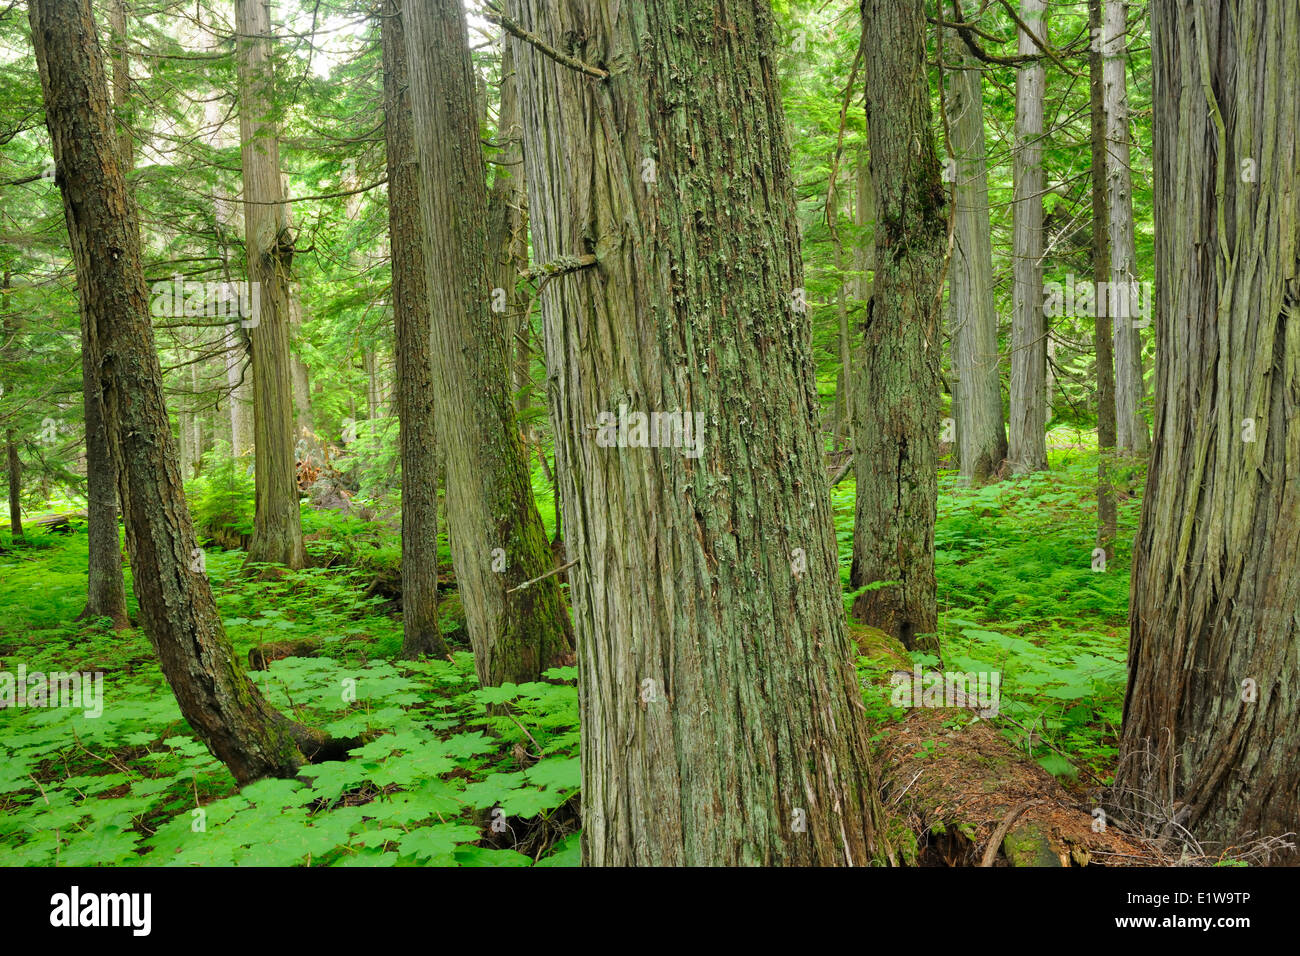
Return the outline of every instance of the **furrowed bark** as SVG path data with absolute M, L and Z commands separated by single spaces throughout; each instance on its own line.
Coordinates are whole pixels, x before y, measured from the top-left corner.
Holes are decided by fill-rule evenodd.
M 1152 11 L 1157 359 L 1155 440 L 1134 557 L 1130 622 L 1130 668 L 1115 794 L 1127 814 L 1168 836 L 1185 827 L 1212 854 L 1252 840 L 1300 831 L 1300 656 L 1300 481 L 1300 418 L 1294 412 L 1300 389 L 1300 160 L 1300 7 L 1224 0 L 1153 0 Z M 1300 862 L 1295 850 L 1284 861 Z
M 510 394 L 505 321 L 491 309 L 486 248 L 487 201 L 484 164 L 479 143 L 478 108 L 463 7 L 455 0 L 431 0 L 404 8 L 415 138 L 422 175 L 421 207 L 432 332 L 431 346 L 436 415 L 446 463 L 446 495 L 453 561 L 481 682 L 486 685 L 533 680 L 571 655 L 571 627 L 556 577 L 547 577 L 527 589 L 510 590 L 553 569 L 553 562 L 532 494 L 530 476 Z
M 817 426 L 818 407 L 770 9 L 765 0 L 665 0 L 615 6 L 600 0 L 514 0 L 509 13 L 527 32 L 564 45 L 565 55 L 609 72 L 603 80 L 570 69 L 523 42 L 514 42 L 524 120 L 529 207 L 536 258 L 544 263 L 591 254 L 596 264 L 551 279 L 541 293 L 549 391 L 564 515 L 579 658 L 583 792 L 583 857 L 587 865 L 860 865 L 887 854 L 841 600 L 832 523 Z M 687 415 L 657 437 L 609 424 L 624 412 Z
M 437 493 L 438 467 L 430 345 L 430 314 L 426 280 L 420 206 L 421 178 L 414 143 L 409 99 L 406 42 L 400 7 L 414 0 L 384 0 L 381 31 L 383 51 L 390 236 L 398 408 L 402 469 L 402 568 L 403 656 L 412 659 L 428 653 L 444 658 L 450 653 L 440 630 L 437 608 Z
M 855 467 L 857 486 L 851 584 L 854 590 L 879 581 L 886 585 L 857 596 L 852 610 L 855 618 L 885 631 L 911 649 L 938 650 L 933 546 L 937 499 L 937 443 L 939 426 L 940 300 L 947 256 L 949 204 L 931 134 L 930 94 L 925 77 L 925 18 L 922 0 L 864 0 L 867 120 L 876 203 L 874 288 L 863 330 L 865 345 L 860 377 Z

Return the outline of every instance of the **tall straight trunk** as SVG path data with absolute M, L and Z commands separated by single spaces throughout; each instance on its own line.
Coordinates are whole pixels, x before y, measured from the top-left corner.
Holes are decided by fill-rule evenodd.
M 431 341 L 436 417 L 446 464 L 446 495 L 453 561 L 480 679 L 484 685 L 535 680 L 548 668 L 571 657 L 571 629 L 557 577 L 549 574 L 554 566 L 531 489 L 531 478 L 511 401 L 504 317 L 492 311 L 486 249 L 487 195 L 474 82 L 463 6 L 456 0 L 432 0 L 404 8 L 415 141 L 422 176 L 421 206 L 427 286 L 431 310 Z
M 21 508 L 21 465 L 16 435 L 12 428 L 5 428 L 4 439 L 6 458 L 7 492 L 11 537 L 16 543 L 24 538 Z M 4 316 L 0 314 L 0 341 L 11 341 L 17 336 L 13 326 Z M 5 270 L 0 278 L 0 288 L 7 291 L 10 287 L 11 273 Z
M 30 0 L 29 15 L 57 172 L 77 276 L 79 299 L 105 422 L 114 424 L 107 436 L 126 521 L 126 538 L 143 625 L 188 723 L 242 784 L 266 775 L 291 776 L 304 760 L 299 745 L 321 746 L 324 738 L 283 718 L 266 703 L 236 664 L 206 577 L 193 566 L 197 542 L 183 494 L 153 338 L 136 213 L 129 196 L 111 116 L 103 61 L 89 0 Z
M 857 433 L 857 414 L 864 399 L 857 391 L 861 384 L 858 370 L 862 365 L 863 338 L 859 331 L 864 327 L 873 287 L 872 276 L 876 261 L 875 250 L 876 197 L 874 184 L 871 177 L 868 148 L 864 145 L 859 148 L 855 166 L 855 198 L 854 221 L 860 235 L 853 249 L 853 268 L 857 275 L 852 290 L 851 314 L 857 319 L 841 330 L 840 349 L 844 368 L 845 406 L 845 443 L 850 447 Z
M 948 237 L 948 202 L 931 133 L 931 110 L 925 63 L 925 14 L 923 0 L 863 0 L 867 117 L 877 210 L 874 288 L 866 320 L 864 358 L 860 373 L 855 469 L 857 485 L 851 585 L 855 590 L 878 581 L 885 585 L 858 595 L 853 606 L 854 616 L 889 633 L 910 648 L 938 650 L 933 543 L 936 512 L 941 334 L 941 297 Z
M 530 217 L 537 260 L 568 265 L 541 292 L 552 415 L 574 605 L 582 726 L 583 858 L 587 865 L 865 864 L 885 851 L 861 705 L 841 603 L 832 520 L 817 429 L 818 406 L 792 187 L 769 4 L 760 0 L 668 0 L 611 6 L 603 0 L 513 0 L 510 13 L 520 26 L 554 43 L 581 36 L 570 50 L 608 78 L 585 76 L 514 40 L 523 108 Z M 678 414 L 679 429 L 617 429 L 622 412 Z
M 1104 94 L 1107 123 L 1107 149 L 1110 276 L 1111 288 L 1128 289 L 1137 278 L 1131 187 L 1129 128 L 1126 75 L 1127 59 L 1126 17 L 1127 3 L 1123 0 L 1105 0 L 1104 16 L 1103 65 Z M 1114 341 L 1117 447 L 1121 452 L 1144 454 L 1150 450 L 1149 434 L 1141 410 L 1144 398 L 1141 335 L 1136 325 L 1145 321 L 1131 314 L 1129 294 L 1111 295 L 1109 313 L 1113 322 Z
M 1046 340 L 1048 332 L 1043 305 L 1043 202 L 1044 179 L 1042 159 L 1045 71 L 1041 60 L 1021 65 L 1017 70 L 1015 136 L 1013 156 L 1013 257 L 1014 263 L 1009 456 L 1013 473 L 1022 474 L 1047 469 L 1046 438 Z M 1045 0 L 1020 0 L 1020 17 L 1035 35 L 1045 40 Z M 1018 29 L 1018 51 L 1023 56 L 1041 52 L 1025 29 Z
M 998 359 L 998 321 L 994 303 L 991 238 L 981 73 L 974 56 L 964 55 L 964 68 L 953 71 L 948 111 L 956 171 L 953 251 L 949 275 L 954 385 L 961 390 L 957 426 L 960 445 L 960 474 L 979 484 L 993 477 L 1007 456 L 1007 439 L 1004 425 Z
M 1130 812 L 1160 826 L 1182 825 L 1212 854 L 1251 840 L 1300 832 L 1300 654 L 1300 481 L 1300 419 L 1294 411 L 1300 388 L 1300 189 L 1300 71 L 1300 6 L 1207 0 L 1190 8 L 1180 0 L 1152 0 L 1157 361 L 1154 446 L 1134 556 L 1128 685 L 1115 794 Z
M 444 658 L 449 652 L 440 630 L 437 609 L 437 456 L 430 340 L 431 333 L 420 212 L 421 179 L 412 131 L 405 33 L 398 0 L 384 0 L 381 33 L 384 69 L 385 117 L 397 395 L 402 472 L 402 566 L 403 656 L 412 659 L 430 653 Z
M 290 358 L 291 392 L 293 403 L 294 423 L 293 432 L 295 439 L 304 438 L 314 434 L 314 424 L 311 404 L 310 371 L 299 352 L 291 349 Z M 290 340 L 300 340 L 304 312 L 298 283 L 291 283 L 287 294 Z M 288 229 L 293 230 L 293 206 L 286 203 L 284 223 Z M 282 190 L 288 194 L 288 175 L 282 175 Z
M 229 396 L 229 418 L 232 454 L 236 457 L 251 455 L 255 452 L 254 441 L 252 391 L 250 378 L 252 374 L 247 347 L 247 334 L 238 328 L 230 329 L 225 341 L 225 355 L 226 379 Z
M 849 443 L 850 378 L 852 365 L 850 355 L 851 351 L 848 294 L 849 279 L 845 274 L 851 263 L 850 256 L 837 225 L 840 213 L 838 198 L 838 182 L 830 182 L 828 186 L 830 197 L 826 211 L 833 246 L 834 266 L 837 278 L 836 301 L 840 366 L 836 377 L 832 427 L 833 447 L 838 450 Z M 832 156 L 830 164 L 833 171 L 838 167 L 836 157 Z
M 8 485 L 8 502 L 11 536 L 14 541 L 20 541 L 25 537 L 22 524 L 21 501 L 21 466 L 16 436 L 12 428 L 7 428 L 5 433 Z
M 292 232 L 289 228 L 280 171 L 277 123 L 272 116 L 274 83 L 270 51 L 271 21 L 270 0 L 236 0 L 237 56 L 248 278 L 255 286 L 260 312 L 250 331 L 253 371 L 255 467 L 255 523 L 247 561 L 280 564 L 295 570 L 305 565 L 294 451 L 289 299 L 289 286 L 294 250 Z
M 518 94 L 512 47 L 507 42 L 502 51 L 497 140 L 503 147 L 496 161 L 494 182 L 488 197 L 488 231 L 489 281 L 492 285 L 494 311 L 502 314 L 506 325 L 508 354 L 513 357 L 511 387 L 515 395 L 516 409 L 522 413 L 530 406 L 531 352 L 528 342 L 530 297 L 517 291 L 519 273 L 527 268 L 526 199 Z
M 1089 0 L 1090 49 L 1089 64 L 1091 120 L 1092 258 L 1094 284 L 1109 281 L 1110 267 L 1106 165 L 1107 152 L 1102 49 L 1103 30 L 1102 0 Z M 1113 557 L 1113 546 L 1117 533 L 1117 508 L 1114 488 L 1110 474 L 1116 441 L 1115 386 L 1111 318 L 1097 309 L 1094 333 L 1097 376 L 1098 432 L 1098 522 L 1097 545 L 1103 549 L 1108 559 Z

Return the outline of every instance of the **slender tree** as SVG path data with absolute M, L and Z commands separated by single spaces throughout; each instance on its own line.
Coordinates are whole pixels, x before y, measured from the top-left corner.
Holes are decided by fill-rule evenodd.
M 1180 0 L 1153 0 L 1151 28 L 1154 87 L 1154 185 L 1157 351 L 1155 440 L 1134 554 L 1128 684 L 1115 793 L 1123 807 L 1168 834 L 1189 831 L 1211 852 L 1300 831 L 1300 655 L 1300 481 L 1300 419 L 1294 412 L 1300 388 L 1300 171 L 1296 152 L 1300 125 L 1300 6 L 1207 0 L 1190 9 Z
M 486 247 L 487 196 L 484 164 L 479 143 L 479 116 L 463 6 L 456 0 L 431 0 L 402 8 L 410 73 L 410 92 L 418 161 L 422 176 L 420 192 L 427 288 L 430 302 L 435 411 L 446 462 L 446 500 L 453 561 L 480 680 L 485 685 L 532 680 L 571 655 L 571 628 L 536 504 L 511 398 L 504 315 L 492 311 Z
M 279 166 L 278 126 L 273 115 L 273 71 L 271 61 L 271 0 L 236 0 L 237 55 L 245 218 L 245 245 L 249 281 L 255 284 L 258 314 L 248 320 L 252 356 L 256 469 L 254 531 L 248 552 L 248 561 L 278 564 L 294 569 L 305 566 L 293 439 L 292 367 L 289 345 L 290 325 L 289 288 L 294 250 Z
M 1021 474 L 1046 469 L 1046 373 L 1048 329 L 1043 307 L 1044 296 L 1042 275 L 1044 178 L 1042 160 L 1045 69 L 1040 59 L 1022 63 L 1017 70 L 1015 137 L 1013 156 L 1013 269 L 1014 273 L 1010 402 L 1010 429 L 1009 452 L 1012 471 Z M 1041 52 L 1034 36 L 1045 41 L 1045 0 L 1021 0 L 1020 13 L 1024 26 L 1018 28 L 1018 52 L 1024 57 Z
M 430 312 L 427 292 L 420 207 L 421 177 L 415 151 L 409 99 L 405 32 L 398 0 L 385 0 L 382 10 L 381 40 L 383 49 L 388 187 L 398 416 L 402 466 L 402 572 L 403 656 L 413 658 L 428 653 L 446 657 L 449 652 L 439 627 L 437 607 L 437 492 L 438 468 L 430 346 Z
M 1104 0 L 1103 71 L 1107 137 L 1107 207 L 1109 216 L 1110 294 L 1106 309 L 1113 323 L 1115 372 L 1116 440 L 1120 452 L 1143 454 L 1149 451 L 1150 443 L 1147 425 L 1141 411 L 1145 392 L 1142 365 L 1142 346 L 1139 326 L 1144 323 L 1132 307 L 1132 283 L 1137 282 L 1130 160 L 1130 129 L 1127 96 L 1127 3 L 1123 0 Z M 1097 312 L 1103 311 L 1102 302 L 1098 301 Z
M 17 435 L 12 427 L 6 427 L 4 434 L 6 456 L 7 494 L 11 539 L 17 543 L 25 538 L 22 520 L 21 498 L 22 486 L 22 472 Z M 0 301 L 4 303 L 5 312 L 0 314 L 0 343 L 11 343 L 16 337 L 16 323 L 11 321 L 8 314 L 7 294 Z M 11 275 L 6 269 L 0 278 L 0 293 L 8 293 L 11 286 Z
M 947 108 L 955 169 L 954 198 L 954 242 L 949 274 L 950 290 L 949 301 L 954 387 L 960 390 L 956 423 L 960 450 L 960 474 L 979 484 L 993 477 L 1007 456 L 1007 440 L 1003 417 L 998 352 L 998 320 L 994 302 L 992 254 L 981 72 L 977 60 L 958 43 L 962 67 L 953 71 Z
M 303 750 L 323 756 L 341 753 L 338 743 L 284 718 L 267 704 L 237 665 L 200 562 L 195 533 L 183 495 L 175 445 L 163 399 L 160 366 L 154 346 L 136 212 L 130 200 L 110 110 L 105 68 L 89 0 L 30 0 L 29 19 L 44 94 L 45 112 L 76 270 L 79 298 L 105 421 L 125 519 L 126 539 L 143 626 L 187 722 L 242 784 L 266 775 L 291 776 L 303 761 Z
M 1110 275 L 1109 220 L 1106 171 L 1107 155 L 1102 49 L 1103 35 L 1102 0 L 1089 0 L 1090 48 L 1089 64 L 1090 96 L 1092 240 L 1093 283 L 1108 282 Z M 1103 549 L 1108 559 L 1113 557 L 1113 546 L 1117 533 L 1117 507 L 1111 470 L 1116 444 L 1115 385 L 1111 318 L 1108 310 L 1099 310 L 1095 317 L 1094 338 L 1097 382 L 1098 486 L 1098 526 L 1097 545 Z
M 854 616 L 895 636 L 908 647 L 938 650 L 933 547 L 937 500 L 936 458 L 939 423 L 940 308 L 948 242 L 948 202 L 931 133 L 931 105 L 925 65 L 925 16 L 923 0 L 863 0 L 866 105 L 876 209 L 874 286 L 864 330 L 864 356 L 859 376 L 855 470 L 857 486 L 851 585 L 856 589 L 877 583 L 854 599 Z

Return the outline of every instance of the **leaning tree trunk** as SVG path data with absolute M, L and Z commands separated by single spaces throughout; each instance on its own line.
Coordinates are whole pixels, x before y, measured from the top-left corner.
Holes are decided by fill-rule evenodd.
M 397 395 L 402 472 L 402 570 L 403 656 L 412 659 L 428 653 L 446 658 L 449 652 L 440 630 L 437 609 L 437 490 L 438 468 L 430 346 L 430 313 L 427 293 L 420 207 L 421 177 L 416 158 L 409 101 L 406 41 L 398 0 L 384 0 L 381 32 L 384 66 L 385 114 Z
M 994 476 L 1007 456 L 1007 439 L 1003 420 L 998 348 L 998 320 L 994 302 L 992 258 L 981 71 L 973 56 L 964 54 L 964 68 L 952 72 L 949 118 L 956 171 L 953 255 L 950 266 L 950 307 L 954 386 L 960 389 L 957 428 L 960 451 L 960 475 L 980 484 Z
M 1013 257 L 1014 263 L 1009 454 L 1012 471 L 1018 475 L 1046 469 L 1046 339 L 1048 332 L 1043 306 L 1043 204 L 1044 178 L 1042 160 L 1045 70 L 1040 60 L 1022 64 L 1017 70 L 1015 137 L 1013 156 L 1014 201 L 1013 206 Z M 1039 38 L 1045 40 L 1045 0 L 1022 0 L 1020 4 L 1021 20 Z M 1021 55 L 1039 54 L 1040 49 L 1026 29 L 1018 29 L 1018 50 Z
M 89 0 L 30 0 L 29 14 L 55 163 L 76 270 L 79 298 L 106 422 L 116 425 L 107 436 L 126 521 L 126 538 L 143 625 L 187 722 L 241 784 L 266 775 L 289 776 L 303 763 L 302 746 L 312 752 L 335 749 L 323 736 L 289 721 L 272 709 L 237 666 L 207 580 L 195 558 L 200 552 L 182 489 L 175 447 L 163 398 L 161 370 L 154 345 L 136 213 L 129 197 L 112 124 L 103 61 Z
M 414 131 L 422 176 L 421 205 L 427 282 L 432 314 L 432 354 L 436 418 L 446 463 L 446 495 L 453 561 L 480 680 L 485 685 L 536 680 L 545 670 L 571 657 L 570 624 L 531 487 L 531 479 L 511 400 L 505 317 L 492 311 L 486 252 L 486 182 L 479 140 L 478 112 L 464 11 L 458 0 L 430 0 L 404 7 Z
M 859 378 L 855 470 L 857 485 L 851 585 L 856 589 L 878 582 L 885 583 L 856 597 L 854 616 L 893 635 L 911 649 L 938 650 L 933 543 L 937 501 L 937 453 L 941 348 L 940 305 L 948 240 L 948 203 L 931 134 L 931 110 L 925 63 L 925 16 L 923 0 L 863 0 L 867 116 L 876 207 L 874 288 L 865 323 L 865 349 Z
M 297 570 L 305 565 L 293 439 L 292 370 L 289 343 L 290 326 L 289 287 L 294 247 L 288 221 L 279 166 L 278 130 L 272 112 L 274 82 L 270 51 L 271 22 L 270 0 L 236 0 L 237 56 L 248 277 L 260 307 L 255 323 L 250 318 L 254 404 L 255 484 L 255 523 L 247 561 L 279 564 Z
M 115 426 L 101 420 L 102 398 L 97 394 L 98 378 L 89 347 L 89 331 L 83 318 L 81 331 L 84 417 L 86 440 L 88 561 L 87 601 L 78 619 L 110 618 L 115 629 L 129 627 L 118 524 L 117 478 L 109 449 L 107 429 Z M 114 48 L 112 76 L 113 105 L 120 122 L 129 98 L 129 56 L 127 52 L 127 24 L 124 0 L 112 0 L 109 17 Z M 128 126 L 119 133 L 118 142 L 124 172 L 129 171 L 134 163 L 133 139 Z M 128 186 L 128 201 L 134 201 Z
M 1089 60 L 1091 131 L 1092 266 L 1094 284 L 1109 281 L 1110 267 L 1106 165 L 1107 160 L 1106 121 L 1101 40 L 1103 35 L 1102 0 L 1089 0 L 1090 34 L 1094 39 L 1090 46 Z M 1114 486 L 1110 475 L 1116 443 L 1115 387 L 1111 320 L 1108 310 L 1096 310 L 1094 335 L 1097 375 L 1098 435 L 1098 521 L 1097 544 L 1109 559 L 1113 557 L 1113 547 L 1117 532 L 1117 506 Z
M 1181 825 L 1213 853 L 1253 839 L 1300 831 L 1300 655 L 1300 481 L 1300 418 L 1294 411 L 1300 388 L 1300 154 L 1300 6 L 1228 0 L 1153 0 L 1152 15 L 1157 320 L 1156 435 L 1134 558 L 1128 686 L 1115 795 L 1128 811 L 1161 827 Z
M 1107 131 L 1107 179 L 1111 294 L 1107 311 L 1113 322 L 1115 369 L 1115 391 L 1117 446 L 1120 452 L 1144 454 L 1149 451 L 1150 443 L 1146 422 L 1141 411 L 1144 394 L 1141 334 L 1138 327 L 1148 322 L 1133 314 L 1130 284 L 1137 280 L 1132 195 L 1126 74 L 1127 56 L 1126 23 L 1127 3 L 1122 0 L 1105 0 L 1103 44 L 1103 76 Z M 1096 311 L 1104 311 L 1099 300 Z
M 560 64 L 529 43 L 514 42 L 523 107 L 529 207 L 537 261 L 558 266 L 541 294 L 551 405 L 570 559 L 582 724 L 583 858 L 587 865 L 865 864 L 884 852 L 865 727 L 840 597 L 832 520 L 817 431 L 818 403 L 770 10 L 767 0 L 659 0 L 611 7 L 605 0 L 513 0 L 516 28 L 568 47 L 587 71 Z M 651 431 L 631 415 L 678 415 Z

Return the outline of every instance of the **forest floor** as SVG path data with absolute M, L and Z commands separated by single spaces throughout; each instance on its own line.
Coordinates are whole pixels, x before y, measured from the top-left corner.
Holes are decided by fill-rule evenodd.
M 454 661 L 400 662 L 401 625 L 394 601 L 373 586 L 401 552 L 390 523 L 304 510 L 314 567 L 266 581 L 241 575 L 242 551 L 209 549 L 206 569 L 237 654 L 271 662 L 250 674 L 275 706 L 335 735 L 373 734 L 351 759 L 306 766 L 297 780 L 266 780 L 240 789 L 187 727 L 139 628 L 115 634 L 100 622 L 73 622 L 85 599 L 86 536 L 76 523 L 71 534 L 37 533 L 0 554 L 0 672 L 102 672 L 103 711 L 32 706 L 7 710 L 0 750 L 0 865 L 577 865 L 578 719 L 574 667 L 548 672 L 551 682 L 478 688 L 454 590 L 442 599 L 444 629 L 457 652 Z M 942 660 L 889 647 L 855 625 L 865 705 L 875 733 L 886 803 L 909 830 L 907 860 L 932 866 L 977 864 L 994 836 L 996 863 L 1046 861 L 1047 848 L 1064 864 L 1155 862 L 1148 850 L 1114 832 L 1093 833 L 1092 792 L 1113 773 L 1125 678 L 1129 549 L 1137 517 L 1139 473 L 1120 471 L 1120 541 L 1106 568 L 1093 570 L 1096 454 L 1078 440 L 1057 442 L 1051 471 L 969 490 L 942 476 L 936 549 Z M 897 706 L 895 672 L 914 669 L 1000 674 L 998 713 L 977 721 L 970 709 Z M 190 491 L 199 528 L 210 527 L 216 514 L 239 511 L 243 489 L 211 483 Z M 833 490 L 846 604 L 853 521 L 852 481 Z M 538 495 L 545 521 L 554 519 L 545 495 Z M 1035 825 L 1051 838 L 1034 840 Z

